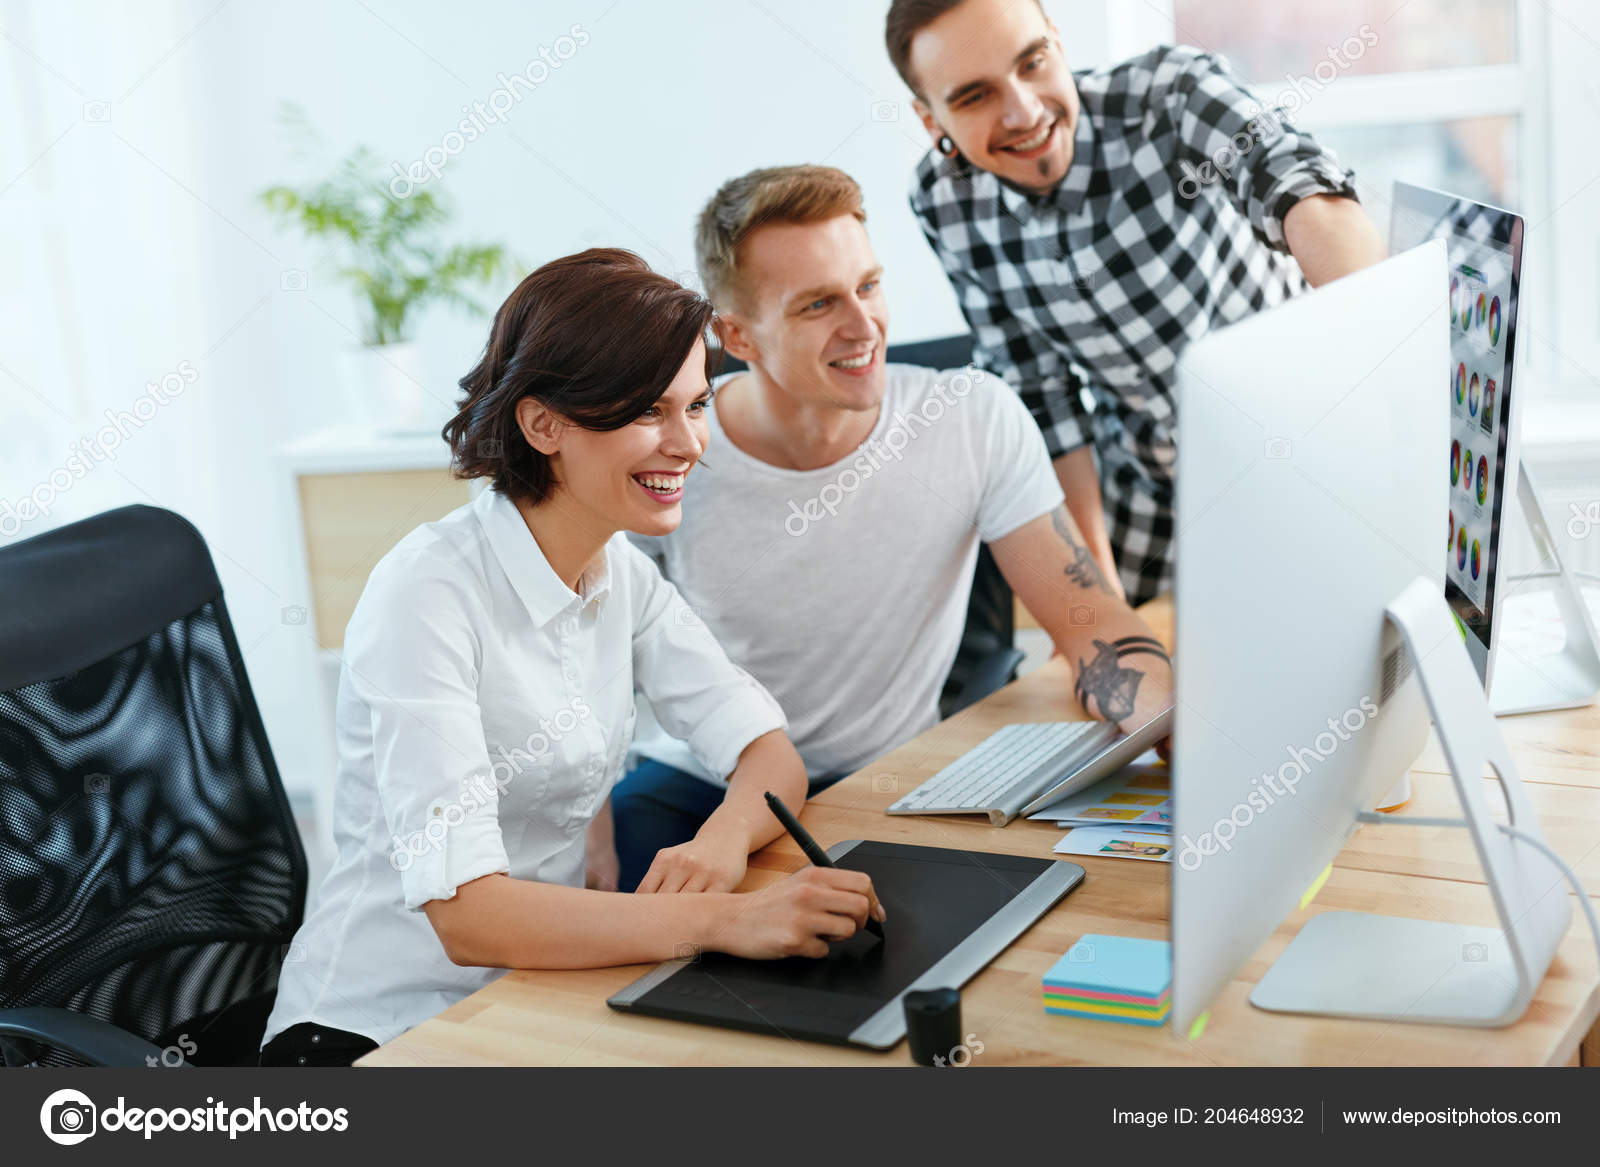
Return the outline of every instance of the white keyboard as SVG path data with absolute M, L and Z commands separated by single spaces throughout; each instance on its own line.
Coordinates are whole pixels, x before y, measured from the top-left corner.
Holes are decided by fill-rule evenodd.
M 889 814 L 987 814 L 994 825 L 1003 827 L 1027 802 L 1071 768 L 1074 759 L 1086 759 L 1111 741 L 1118 731 L 1114 725 L 1096 721 L 1012 724 L 1004 727 L 886 809 Z

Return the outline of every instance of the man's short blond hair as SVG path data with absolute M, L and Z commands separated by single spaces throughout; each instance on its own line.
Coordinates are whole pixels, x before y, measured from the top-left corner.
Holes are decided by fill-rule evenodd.
M 753 230 L 768 224 L 810 224 L 849 214 L 864 223 L 866 219 L 860 188 L 850 176 L 835 168 L 813 164 L 757 169 L 725 182 L 703 209 L 698 221 L 695 242 L 697 268 L 708 297 L 720 311 L 738 305 L 738 248 Z

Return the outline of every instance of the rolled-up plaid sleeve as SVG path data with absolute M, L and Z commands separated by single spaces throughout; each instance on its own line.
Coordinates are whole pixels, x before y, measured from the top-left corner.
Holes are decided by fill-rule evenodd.
M 974 340 L 974 364 L 1004 379 L 1019 396 L 1042 433 L 1052 460 L 1092 441 L 1091 415 L 1082 398 L 1082 384 L 1064 354 L 1046 337 L 1019 321 L 976 275 L 972 262 L 984 262 L 981 255 L 969 260 L 943 244 L 931 209 L 919 192 L 914 190 L 910 203 L 921 228 L 950 281 Z M 1018 278 L 1015 268 L 997 264 L 994 269 L 1000 278 Z
M 1256 98 L 1223 57 L 1184 45 L 1158 49 L 1152 63 L 1155 75 L 1150 94 L 1152 104 L 1166 103 L 1176 123 L 1180 158 L 1176 161 L 1188 181 L 1180 182 L 1180 195 L 1190 183 L 1201 185 L 1212 176 L 1222 183 L 1263 241 L 1279 251 L 1288 251 L 1282 223 L 1290 208 L 1305 197 L 1326 194 L 1357 199 L 1352 172 L 1342 166 L 1332 152 L 1292 124 L 1281 106 L 1270 106 Z M 1285 89 L 1284 97 L 1299 90 Z

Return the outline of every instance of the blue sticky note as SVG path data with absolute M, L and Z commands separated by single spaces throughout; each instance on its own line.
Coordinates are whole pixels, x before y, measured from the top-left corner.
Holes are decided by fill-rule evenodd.
M 1169 988 L 1171 980 L 1171 947 L 1169 942 L 1086 933 L 1043 977 L 1046 986 L 1125 994 L 1145 998 L 1157 998 Z

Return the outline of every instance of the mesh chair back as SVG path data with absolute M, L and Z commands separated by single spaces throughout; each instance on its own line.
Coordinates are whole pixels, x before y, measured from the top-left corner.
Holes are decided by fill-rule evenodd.
M 129 506 L 0 550 L 0 1007 L 51 1005 L 94 1015 L 201 1064 L 253 1064 L 285 949 L 300 922 L 306 891 L 305 857 L 254 700 L 210 557 L 198 532 L 175 514 L 149 507 Z

